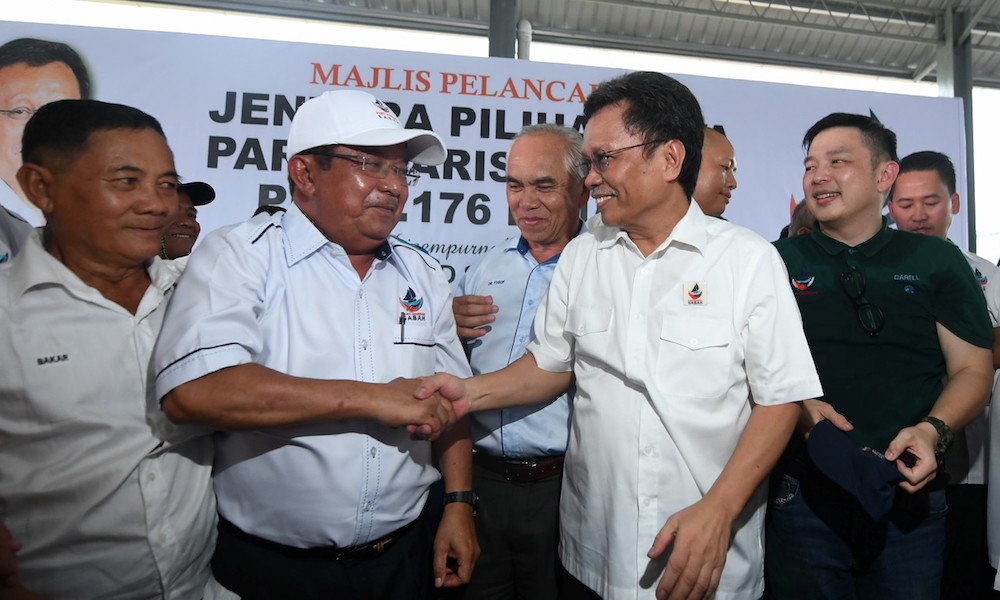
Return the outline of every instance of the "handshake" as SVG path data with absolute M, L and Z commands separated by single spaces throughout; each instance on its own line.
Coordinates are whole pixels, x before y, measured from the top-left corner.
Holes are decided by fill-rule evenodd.
M 432 376 L 410 379 L 398 378 L 384 385 L 392 392 L 381 395 L 373 408 L 372 417 L 377 421 L 393 427 L 406 427 L 412 439 L 434 440 L 455 423 L 471 411 L 466 386 L 467 381 L 445 373 L 438 373 Z

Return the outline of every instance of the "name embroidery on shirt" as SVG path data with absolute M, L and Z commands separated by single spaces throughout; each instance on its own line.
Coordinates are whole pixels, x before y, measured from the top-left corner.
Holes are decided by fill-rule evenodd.
M 50 356 L 44 357 L 40 357 L 36 359 L 39 366 L 56 363 L 68 361 L 68 354 L 62 354 L 60 355 Z
M 700 281 L 696 281 L 694 282 L 685 282 L 683 288 L 683 302 L 687 305 L 704 305 L 706 302 L 706 282 Z
M 910 274 L 897 274 L 892 278 L 896 281 L 920 281 L 919 276 Z

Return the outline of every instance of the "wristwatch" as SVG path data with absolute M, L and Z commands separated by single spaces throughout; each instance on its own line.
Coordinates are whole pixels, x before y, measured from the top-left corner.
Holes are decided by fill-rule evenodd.
M 926 416 L 919 422 L 925 422 L 931 424 L 935 429 L 939 436 L 934 451 L 936 456 L 940 457 L 946 452 L 953 442 L 954 435 L 950 427 L 942 420 L 938 418 L 930 416 Z
M 478 496 L 474 490 L 470 490 L 468 491 L 463 491 L 449 492 L 444 494 L 444 503 L 445 505 L 456 502 L 462 502 L 471 505 L 473 509 L 473 514 L 477 514 L 478 508 Z

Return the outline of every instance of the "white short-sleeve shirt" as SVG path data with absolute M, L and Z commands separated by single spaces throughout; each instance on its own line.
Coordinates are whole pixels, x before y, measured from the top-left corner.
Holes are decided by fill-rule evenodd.
M 659 248 L 645 258 L 622 230 L 606 226 L 597 215 L 588 224 L 588 231 L 566 246 L 535 324 L 536 339 L 527 347 L 543 370 L 575 372 L 577 389 L 561 499 L 561 559 L 572 574 L 607 599 L 653 598 L 664 562 L 651 565 L 646 555 L 656 534 L 671 515 L 703 498 L 727 463 L 750 416 L 751 404 L 772 405 L 821 396 L 822 392 L 781 258 L 770 244 L 749 230 L 704 215 L 693 201 L 688 211 Z M 761 488 L 739 518 L 716 599 L 758 598 L 762 592 L 762 532 L 765 495 Z
M 90 287 L 44 250 L 35 232 L 15 260 L 0 266 L 0 516 L 23 549 L 16 555 L 21 583 L 28 589 L 51 598 L 199 599 L 210 576 L 210 561 L 215 545 L 216 509 L 210 481 L 212 446 L 210 438 L 185 436 L 182 428 L 170 425 L 158 409 L 148 410 L 147 382 L 152 349 L 163 318 L 163 308 L 179 274 L 180 264 L 154 258 L 146 268 L 152 281 L 134 315 Z M 178 440 L 176 444 L 156 436 L 165 432 Z
M 986 484 L 987 459 L 989 444 L 989 406 L 963 428 L 968 452 L 969 467 L 967 472 L 962 474 L 959 484 Z M 1000 315 L 1000 298 L 990 295 L 986 291 L 990 281 L 996 278 L 998 274 L 997 266 L 973 253 L 967 251 L 963 252 L 976 278 L 980 283 L 984 292 L 991 319 L 995 319 L 994 315 Z M 996 392 L 1000 383 L 1000 374 L 994 372 L 994 380 L 993 391 Z
M 465 377 L 471 374 L 456 332 L 449 284 L 438 263 L 422 250 L 393 238 L 379 249 L 370 271 L 361 279 L 341 246 L 329 241 L 294 204 L 286 212 L 265 216 L 209 234 L 192 256 L 167 313 L 163 332 L 155 350 L 156 392 L 159 398 L 181 384 L 229 366 L 253 362 L 297 377 L 384 383 L 399 377 L 418 377 L 441 371 Z M 428 486 L 439 478 L 428 442 L 411 440 L 404 428 L 391 428 L 369 420 L 346 420 L 217 433 L 214 479 L 220 514 L 247 533 L 295 547 L 350 546 L 377 539 L 414 520 L 423 508 Z

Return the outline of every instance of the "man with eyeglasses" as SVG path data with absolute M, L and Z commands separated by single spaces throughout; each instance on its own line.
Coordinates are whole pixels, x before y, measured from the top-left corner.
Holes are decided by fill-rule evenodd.
M 762 592 L 762 529 L 765 496 L 762 483 L 786 443 L 800 412 L 798 401 L 821 393 L 780 257 L 769 243 L 750 231 L 704 214 L 692 197 L 699 167 L 704 122 L 697 100 L 683 84 L 660 73 L 636 72 L 603 83 L 586 99 L 583 153 L 587 186 L 600 214 L 563 250 L 546 297 L 537 312 L 530 352 L 504 369 L 462 381 L 442 374 L 427 380 L 416 391 L 422 395 L 436 389 L 453 399 L 460 413 L 534 402 L 558 395 L 576 377 L 576 391 L 560 506 L 560 559 L 573 578 L 562 592 L 571 598 L 680 598 L 758 599 Z
M 0 45 L 0 177 L 6 185 L 0 185 L 0 203 L 35 227 L 44 222 L 41 210 L 29 201 L 16 177 L 17 172 L 22 163 L 21 150 L 21 138 L 26 122 L 39 107 L 56 100 L 90 98 L 90 77 L 83 60 L 73 48 L 64 43 L 30 38 L 19 38 Z M 0 230 L 0 243 L 4 240 Z
M 771 595 L 778 600 L 808 598 L 907 599 L 938 598 L 943 563 L 945 499 L 937 462 L 949 446 L 953 432 L 981 411 L 992 384 L 992 330 L 981 290 L 958 248 L 943 239 L 890 229 L 880 210 L 898 174 L 895 134 L 872 117 L 834 112 L 816 123 L 806 132 L 803 186 L 808 209 L 816 216 L 816 230 L 775 243 L 786 264 L 825 394 L 804 403 L 799 435 L 794 436 L 776 472 L 770 507 L 766 554 Z M 853 494 L 838 486 L 813 464 L 805 440 L 814 426 L 824 418 L 843 431 L 859 446 L 881 452 L 905 480 L 887 491 L 892 505 L 886 517 L 874 518 Z
M 214 480 L 220 515 L 219 541 L 212 567 L 220 583 L 246 598 L 423 598 L 433 573 L 437 587 L 467 583 L 476 557 L 471 484 L 471 449 L 467 421 L 458 424 L 450 403 L 440 397 L 415 402 L 410 378 L 442 371 L 464 375 L 470 373 L 452 316 L 450 286 L 438 263 L 418 248 L 391 237 L 417 173 L 409 164 L 439 165 L 447 154 L 441 139 L 430 131 L 405 129 L 390 108 L 370 94 L 353 90 L 327 92 L 303 104 L 294 115 L 288 140 L 288 173 L 293 201 L 287 210 L 211 233 L 193 255 L 171 303 L 155 353 L 156 392 L 166 413 L 175 421 L 200 423 L 217 429 Z M 422 516 L 430 485 L 439 479 L 428 437 L 434 440 L 444 478 L 445 505 L 434 543 Z

